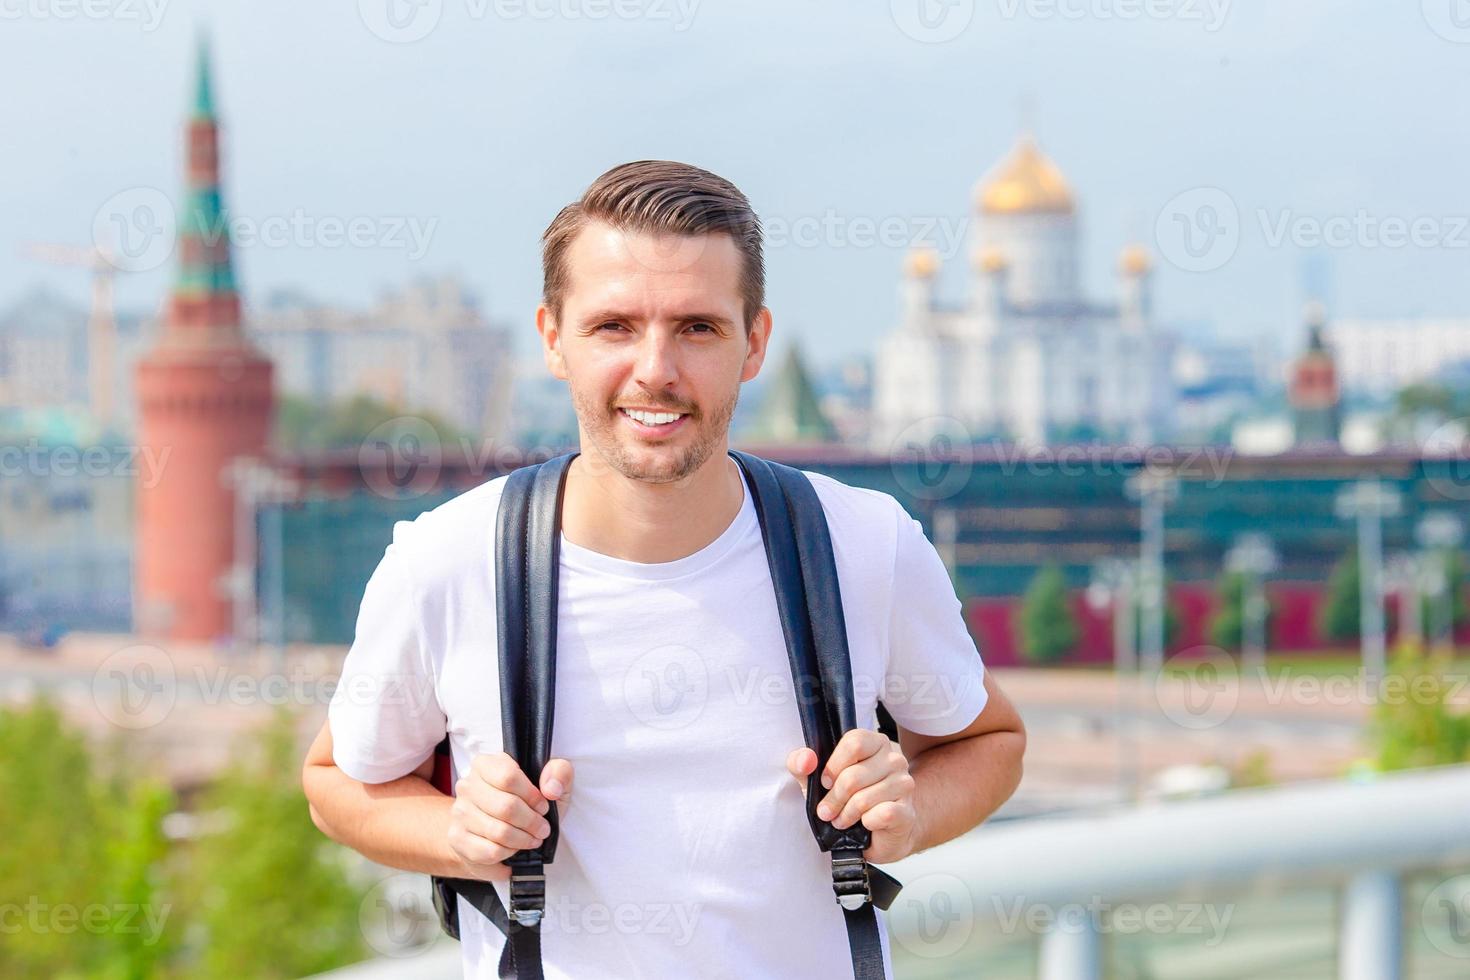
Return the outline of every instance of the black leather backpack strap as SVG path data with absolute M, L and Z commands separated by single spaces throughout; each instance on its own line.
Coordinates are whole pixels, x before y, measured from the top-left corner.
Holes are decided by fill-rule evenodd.
M 809 778 L 806 799 L 808 821 L 820 848 L 833 854 L 833 891 L 843 911 L 856 980 L 883 980 L 884 965 L 875 907 L 887 909 L 899 891 L 899 882 L 868 863 L 862 853 L 871 843 L 871 832 L 860 823 L 841 831 L 816 815 L 816 807 L 826 792 L 819 777 L 842 735 L 857 725 L 849 649 L 834 555 L 824 510 L 809 480 L 799 470 L 738 451 L 730 451 L 748 478 L 763 534 L 806 743 L 817 755 L 818 765 Z
M 535 786 L 549 757 L 554 716 L 557 585 L 560 550 L 560 514 L 569 464 L 578 454 L 574 452 L 511 472 L 504 485 L 497 515 L 495 554 L 498 657 L 503 746 Z M 498 968 L 501 980 L 542 980 L 540 925 L 545 913 L 545 866 L 553 860 L 559 835 L 557 804 L 552 800 L 545 816 L 552 830 L 538 847 L 521 851 L 505 860 L 511 870 L 508 910 L 489 882 L 434 878 L 437 905 L 440 889 L 462 896 L 508 936 Z M 448 932 L 450 925 L 441 909 L 441 919 Z M 451 935 L 458 935 L 457 920 Z

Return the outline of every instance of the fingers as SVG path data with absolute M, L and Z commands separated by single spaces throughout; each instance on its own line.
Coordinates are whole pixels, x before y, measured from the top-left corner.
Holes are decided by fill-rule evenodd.
M 867 827 L 867 815 L 875 808 L 885 803 L 907 801 L 911 796 L 914 785 L 913 777 L 905 771 L 890 774 L 876 784 L 868 786 L 854 793 L 831 822 L 838 829 L 845 829 L 862 820 Z
M 573 768 L 571 763 L 564 759 L 551 759 L 543 769 L 540 781 L 540 791 L 547 799 L 563 800 L 571 793 L 573 779 Z
M 472 806 L 481 813 L 543 839 L 550 833 L 550 824 L 542 815 L 550 806 L 542 799 L 535 810 L 524 799 L 474 778 L 465 778 L 456 783 L 456 801 Z
M 877 749 L 861 759 L 843 766 L 835 766 L 830 762 L 823 772 L 836 771 L 837 775 L 830 785 L 830 790 L 818 805 L 817 814 L 820 819 L 829 820 L 841 830 L 857 821 L 868 806 L 884 800 L 900 798 L 912 792 L 913 781 L 908 772 L 908 762 L 901 750 L 880 733 L 868 732 L 869 736 L 876 736 Z M 846 753 L 849 758 L 866 751 L 875 742 L 865 736 L 853 739 Z M 860 730 L 855 730 L 844 737 L 844 742 Z M 835 750 L 832 758 L 838 758 Z
M 816 752 L 807 747 L 803 747 L 794 750 L 788 754 L 786 764 L 789 772 L 805 789 L 806 779 L 816 768 L 817 760 Z
M 476 755 L 471 762 L 471 773 L 493 788 L 515 795 L 534 807 L 544 803 L 544 798 L 525 775 L 518 764 L 505 752 Z
M 538 847 L 550 834 L 550 825 L 544 816 L 551 805 L 523 774 L 518 765 L 505 753 L 478 755 L 473 759 L 469 771 L 455 783 L 455 798 L 451 808 L 449 843 L 454 852 L 482 877 L 493 880 L 503 872 L 503 861 L 520 851 Z M 570 780 L 569 766 L 563 778 Z
M 911 809 L 898 801 L 886 801 L 877 804 L 862 815 L 862 824 L 872 832 L 903 833 L 913 825 L 913 814 Z
M 825 788 L 831 788 L 838 774 L 855 763 L 870 758 L 891 744 L 888 738 L 879 732 L 867 729 L 852 729 L 845 733 L 839 741 L 823 770 L 822 783 Z
M 459 825 L 467 835 L 479 839 L 505 852 L 490 860 L 502 860 L 518 851 L 538 847 L 545 837 L 530 832 L 498 818 L 491 816 L 466 799 L 456 799 L 455 804 Z

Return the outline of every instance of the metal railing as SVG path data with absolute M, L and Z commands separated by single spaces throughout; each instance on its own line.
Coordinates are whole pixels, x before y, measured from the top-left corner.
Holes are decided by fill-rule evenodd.
M 1336 781 L 1237 791 L 1217 797 L 1147 805 L 1099 814 L 1073 815 L 994 824 L 891 866 L 906 888 L 889 914 L 889 929 L 901 942 L 926 929 L 925 942 L 940 936 L 935 925 L 975 911 L 987 902 L 1050 910 L 1049 927 L 1041 931 L 1037 973 L 1042 980 L 1095 980 L 1103 974 L 1104 945 L 1096 916 L 1059 914 L 1062 909 L 1090 908 L 1189 891 L 1226 890 L 1264 879 L 1340 886 L 1337 962 L 1340 980 L 1396 980 L 1404 975 L 1403 875 L 1418 869 L 1470 866 L 1470 766 L 1455 766 L 1382 776 L 1366 782 Z

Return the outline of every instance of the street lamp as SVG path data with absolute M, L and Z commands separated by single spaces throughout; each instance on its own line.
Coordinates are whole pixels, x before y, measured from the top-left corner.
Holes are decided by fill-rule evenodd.
M 1115 703 L 1115 733 L 1120 796 L 1127 800 L 1137 800 L 1139 785 L 1139 728 L 1137 723 L 1129 727 L 1129 718 L 1139 710 L 1137 658 L 1135 650 L 1134 592 L 1137 575 L 1132 563 L 1123 559 L 1109 558 L 1094 564 L 1091 581 L 1086 591 L 1086 601 L 1095 612 L 1102 613 L 1111 609 L 1113 636 Z M 1125 739 L 1125 728 L 1131 730 Z
M 1382 519 L 1399 514 L 1402 495 L 1375 479 L 1365 478 L 1339 491 L 1336 501 L 1336 513 L 1343 519 L 1356 518 L 1360 587 L 1360 616 L 1361 650 L 1364 671 L 1374 679 L 1382 677 L 1386 666 L 1386 658 L 1383 613 L 1383 594 Z
M 1433 629 L 1436 645 L 1448 648 L 1453 646 L 1454 591 L 1451 587 L 1453 552 L 1460 544 L 1464 534 L 1463 522 L 1454 514 L 1444 511 L 1434 511 L 1424 515 L 1417 524 L 1415 532 L 1419 544 L 1426 549 L 1426 569 L 1434 616 Z
M 1177 496 L 1178 480 L 1171 475 L 1148 468 L 1126 481 L 1125 489 L 1131 498 L 1139 501 L 1141 531 L 1139 573 L 1139 593 L 1145 618 L 1141 656 L 1142 667 L 1152 676 L 1162 669 L 1164 657 L 1165 594 L 1164 590 L 1164 520 L 1166 503 Z
M 242 651 L 268 639 L 274 644 L 274 656 L 279 667 L 284 657 L 285 636 L 284 619 L 283 566 L 284 537 L 280 517 L 280 505 L 294 500 L 300 489 L 299 482 L 258 459 L 243 456 L 232 459 L 223 469 L 223 479 L 235 492 L 234 562 L 224 578 L 234 605 L 233 630 L 236 649 Z M 262 507 L 272 506 L 266 513 L 270 523 L 264 536 L 271 546 L 268 562 L 272 634 L 267 638 L 260 628 L 261 597 L 256 594 L 256 571 L 263 563 L 257 547 L 256 518 Z
M 1268 604 L 1264 591 L 1263 578 L 1278 568 L 1278 555 L 1268 536 L 1258 533 L 1247 533 L 1239 536 L 1234 545 L 1226 554 L 1226 566 L 1229 571 L 1240 574 L 1243 578 L 1241 647 L 1243 665 L 1264 674 Z
M 949 573 L 952 581 L 958 583 L 957 569 L 958 565 L 957 549 L 958 533 L 958 520 L 955 508 L 950 506 L 937 506 L 933 512 L 933 524 L 936 549 Z
M 1404 553 L 1393 556 L 1387 566 L 1387 587 L 1398 597 L 1400 642 L 1408 642 L 1418 647 L 1423 641 L 1423 633 L 1420 602 L 1420 589 L 1425 584 L 1424 567 L 1418 557 L 1412 554 Z

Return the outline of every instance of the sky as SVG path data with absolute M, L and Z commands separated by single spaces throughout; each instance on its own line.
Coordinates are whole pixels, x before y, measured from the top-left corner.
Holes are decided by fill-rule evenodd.
M 946 260 L 940 293 L 957 301 L 965 288 L 972 189 L 1028 124 L 1070 181 L 1079 201 L 1084 285 L 1097 300 L 1112 299 L 1117 251 L 1139 240 L 1159 255 L 1154 294 L 1161 319 L 1224 340 L 1270 339 L 1296 347 L 1308 265 L 1334 316 L 1469 316 L 1470 12 L 1462 0 L 436 0 L 238 0 L 0 0 L 0 133 L 6 134 L 0 198 L 0 309 L 43 283 L 85 302 L 87 275 L 27 258 L 25 242 L 85 244 L 143 203 L 174 197 L 182 183 L 182 132 L 199 29 L 211 36 L 224 151 L 226 204 L 248 241 L 236 243 L 237 278 L 248 303 L 286 287 L 355 308 L 422 275 L 459 274 L 494 319 L 512 327 L 521 355 L 534 355 L 540 234 L 555 213 L 606 168 L 630 159 L 672 157 L 729 177 L 747 194 L 768 228 L 768 279 L 776 348 L 796 338 L 816 365 L 866 353 L 896 322 L 902 256 L 912 241 L 932 241 Z M 118 283 L 120 307 L 157 310 L 167 292 L 172 256 L 142 258 Z

